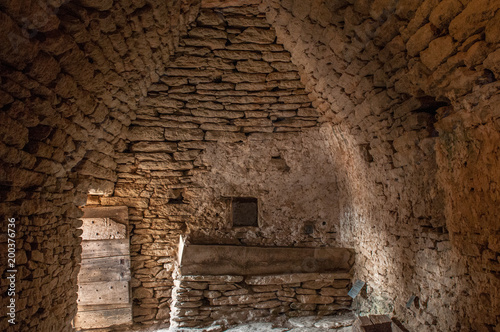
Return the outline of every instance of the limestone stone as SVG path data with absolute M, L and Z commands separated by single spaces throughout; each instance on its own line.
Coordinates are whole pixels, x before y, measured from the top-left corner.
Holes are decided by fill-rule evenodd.
M 462 41 L 477 31 L 485 26 L 489 19 L 491 19 L 500 6 L 496 1 L 486 0 L 478 0 L 473 3 L 469 3 L 456 17 L 451 20 L 449 27 L 450 34 L 456 41 Z
M 172 141 L 184 141 L 199 140 L 203 140 L 204 136 L 204 132 L 200 129 L 187 129 L 173 128 L 169 128 L 165 130 L 164 135 L 165 140 Z
M 251 27 L 246 29 L 240 34 L 233 38 L 229 38 L 232 43 L 247 43 L 266 44 L 270 44 L 274 41 L 276 37 L 272 30 L 265 29 L 259 28 Z
M 245 282 L 250 285 L 273 285 L 292 284 L 300 282 L 312 281 L 316 280 L 327 279 L 345 279 L 345 277 L 349 277 L 349 274 L 341 273 L 324 274 L 320 273 L 298 273 L 294 274 L 273 275 L 269 276 L 251 276 L 246 278 Z
M 242 141 L 246 138 L 245 134 L 241 133 L 228 132 L 212 131 L 207 131 L 205 136 L 205 140 L 211 141 L 228 142 L 237 142 Z
M 185 281 L 190 281 L 209 282 L 230 283 L 237 283 L 243 281 L 244 277 L 243 276 L 221 275 L 200 275 L 202 276 L 194 275 L 184 275 L 180 277 L 180 280 Z
M 216 29 L 206 28 L 194 28 L 189 31 L 189 36 L 201 38 L 221 38 L 223 39 L 227 37 L 227 35 L 225 31 Z
M 238 61 L 236 67 L 238 71 L 246 73 L 269 73 L 273 71 L 273 69 L 267 62 L 263 61 L 258 61 L 248 60 L 246 61 Z
M 430 69 L 434 69 L 448 57 L 452 54 L 455 49 L 455 45 L 452 38 L 450 36 L 446 36 L 434 40 L 429 44 L 429 48 L 421 52 L 422 63 Z
M 302 303 L 309 304 L 326 304 L 333 303 L 334 299 L 330 296 L 312 295 L 297 295 L 297 299 Z
M 332 282 L 328 281 L 310 281 L 302 283 L 301 287 L 307 289 L 320 289 L 330 284 Z
M 195 116 L 209 118 L 214 118 L 233 119 L 240 118 L 244 116 L 244 114 L 239 112 L 225 111 L 204 110 L 202 109 L 194 109 L 190 112 Z M 231 109 L 226 106 L 226 110 Z
M 485 40 L 486 42 L 491 44 L 498 43 L 500 40 L 499 33 L 500 33 L 499 29 L 500 23 L 500 15 L 498 11 L 497 11 L 493 19 L 490 20 L 485 29 Z
M 220 25 L 224 23 L 224 19 L 221 16 L 214 12 L 209 10 L 201 10 L 196 20 L 203 26 L 216 26 Z
M 296 293 L 302 295 L 312 295 L 316 294 L 316 290 L 314 289 L 307 289 L 299 288 L 295 290 Z
M 255 304 L 253 307 L 259 309 L 265 309 L 276 308 L 282 305 L 281 301 L 273 300 L 271 301 L 266 301 Z
M 143 152 L 162 152 L 171 153 L 177 151 L 177 144 L 172 142 L 139 142 L 131 145 L 131 149 L 132 151 Z
M 236 27 L 259 27 L 264 28 L 269 27 L 269 25 L 264 18 L 260 17 L 244 16 L 237 15 L 239 16 L 227 16 L 226 20 L 229 26 Z
M 345 296 L 343 297 L 347 296 L 347 289 L 345 288 L 322 288 L 320 292 L 321 295 L 328 296 L 335 296 L 333 297 L 341 296 L 339 297 Z
M 128 133 L 128 138 L 132 141 L 164 141 L 164 129 L 160 127 L 130 127 Z
M 242 73 L 237 72 L 233 73 L 229 73 L 222 76 L 222 80 L 225 82 L 234 83 L 238 83 L 251 82 L 255 83 L 262 82 L 266 82 L 266 74 L 258 73 Z
M 281 286 L 277 285 L 267 285 L 265 286 L 253 286 L 252 289 L 255 292 L 265 292 L 276 291 L 281 290 Z
M 213 305 L 234 305 L 236 304 L 240 305 L 247 304 L 252 304 L 265 301 L 275 296 L 274 293 L 259 293 L 255 295 L 248 295 L 230 296 L 226 297 L 226 296 L 221 297 L 211 300 Z
M 217 39 L 195 38 L 190 38 L 184 40 L 184 45 L 188 46 L 203 47 L 207 47 L 213 50 L 220 49 L 225 49 L 226 39 Z
M 230 296 L 241 295 L 245 295 L 249 293 L 249 290 L 244 288 L 239 288 L 241 289 L 233 290 L 232 290 L 224 292 L 224 296 Z
M 410 56 L 415 56 L 425 49 L 429 44 L 436 36 L 437 32 L 435 26 L 429 23 L 422 27 L 413 35 L 410 38 L 406 44 L 407 51 Z
M 266 78 L 267 81 L 275 81 L 290 80 L 294 80 L 299 79 L 299 76 L 297 72 L 273 72 L 269 74 L 268 74 Z
M 291 72 L 296 71 L 296 67 L 290 62 L 282 62 L 274 61 L 276 62 L 271 62 L 271 67 L 273 67 L 276 71 L 281 72 Z
M 260 60 L 263 56 L 257 52 L 244 51 L 232 50 L 215 50 L 214 53 L 215 56 L 220 57 L 225 59 L 236 60 Z
M 445 0 L 447 1 L 440 2 L 432 11 L 429 17 L 430 22 L 435 26 L 440 29 L 445 28 L 458 13 L 463 9 L 463 5 L 460 1 L 452 0 Z
M 225 291 L 229 290 L 233 290 L 237 288 L 237 286 L 230 284 L 211 284 L 210 286 L 209 284 L 209 289 L 212 290 Z

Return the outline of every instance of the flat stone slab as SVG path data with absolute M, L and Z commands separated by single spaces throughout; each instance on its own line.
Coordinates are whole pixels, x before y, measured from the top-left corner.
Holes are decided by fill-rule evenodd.
M 349 327 L 344 327 L 336 329 L 319 328 L 313 327 L 299 327 L 297 328 L 293 328 L 289 330 L 286 331 L 289 332 L 332 332 L 330 331 L 339 332 L 351 332 L 353 328 Z
M 251 332 L 249 331 L 256 332 L 285 332 L 289 330 L 290 329 L 279 327 L 275 328 L 272 323 L 252 323 L 254 324 L 250 324 L 242 325 L 226 330 L 226 332 Z
M 182 240 L 179 245 L 179 262 L 181 275 L 234 275 L 238 276 L 261 275 L 292 273 L 322 273 L 347 272 L 351 270 L 354 262 L 354 250 L 345 248 L 306 248 L 260 247 L 217 245 L 199 245 L 185 244 Z M 351 279 L 349 275 L 338 279 Z
M 325 280 L 332 281 L 338 279 L 351 279 L 351 273 L 288 273 L 290 274 L 269 275 L 265 275 L 259 276 L 259 275 L 247 277 L 245 280 L 246 283 L 250 285 L 269 285 L 290 284 L 308 281 L 321 280 Z
M 287 326 L 294 328 L 304 328 L 308 329 L 317 328 L 324 330 L 338 329 L 346 327 L 350 327 L 354 322 L 357 317 L 352 313 L 349 312 L 344 314 L 320 317 L 313 316 L 299 317 L 290 318 L 287 323 Z
M 206 282 L 229 283 L 237 283 L 243 281 L 244 277 L 243 276 L 225 275 L 184 275 L 179 277 L 179 280 L 184 281 L 191 281 Z
M 308 316 L 306 317 L 298 317 L 290 318 L 288 321 L 288 325 L 292 327 L 304 328 L 305 327 L 313 327 L 314 323 L 318 322 L 318 318 L 314 316 Z
M 346 327 L 351 326 L 354 322 L 356 318 L 355 314 L 350 313 L 345 314 L 336 316 L 329 316 L 323 317 L 313 324 L 314 327 L 331 329 L 333 328 Z

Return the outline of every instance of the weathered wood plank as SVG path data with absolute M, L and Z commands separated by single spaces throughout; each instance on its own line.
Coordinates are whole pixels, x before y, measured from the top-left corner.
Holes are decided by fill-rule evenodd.
M 129 255 L 129 239 L 105 240 L 94 240 L 82 241 L 82 259 L 89 258 L 105 257 L 116 256 L 125 256 Z
M 128 281 L 115 281 L 113 282 L 103 282 L 83 283 L 79 283 L 78 288 L 78 304 L 85 305 L 103 304 L 124 303 L 129 303 L 129 285 Z
M 96 240 L 119 239 L 123 239 L 127 237 L 127 226 L 123 224 L 119 223 L 114 220 L 110 218 L 82 218 L 83 223 L 82 228 L 83 231 L 82 236 L 82 240 Z
M 130 256 L 111 256 L 113 257 L 91 258 L 82 259 L 81 268 L 78 277 L 78 282 L 86 283 L 104 281 L 126 281 L 130 280 Z
M 107 310 L 124 308 L 128 308 L 133 304 L 129 303 L 119 303 L 117 304 L 111 304 L 91 305 L 78 305 L 78 311 L 92 311 Z
M 76 328 L 82 329 L 99 328 L 104 328 L 109 327 L 115 325 L 128 324 L 132 323 L 132 309 L 130 304 L 128 308 L 124 308 L 104 310 L 92 311 L 79 311 L 76 315 L 74 320 Z
M 112 218 L 119 222 L 124 224 L 128 224 L 128 208 L 125 206 L 116 206 L 114 207 L 86 207 L 82 208 L 83 213 L 83 218 Z

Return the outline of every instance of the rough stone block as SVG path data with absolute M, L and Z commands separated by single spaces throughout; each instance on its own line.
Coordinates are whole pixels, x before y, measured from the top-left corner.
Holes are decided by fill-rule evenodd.
M 216 39 L 194 38 L 190 38 L 188 39 L 184 39 L 183 38 L 182 43 L 187 46 L 203 47 L 207 47 L 213 50 L 220 49 L 224 49 L 227 41 L 226 39 Z
M 243 141 L 247 138 L 246 137 L 244 133 L 228 132 L 212 131 L 208 131 L 205 136 L 205 140 L 211 141 L 226 142 L 238 142 Z
M 350 278 L 350 275 L 345 273 L 307 273 L 296 273 L 294 274 L 271 275 L 267 276 L 251 276 L 246 278 L 245 282 L 250 285 L 275 285 L 292 284 L 301 282 L 317 280 L 326 279 L 343 279 Z
M 176 152 L 177 150 L 177 143 L 169 142 L 140 142 L 131 145 L 131 151 L 138 152 L 162 152 L 169 153 Z
M 453 38 L 449 36 L 444 36 L 446 37 L 441 37 L 430 42 L 428 49 L 421 52 L 421 59 L 423 64 L 433 71 L 436 67 L 444 61 L 454 52 L 455 48 L 455 43 L 453 42 Z
M 239 61 L 236 65 L 236 69 L 241 72 L 248 73 L 269 73 L 273 71 L 273 69 L 267 62 L 261 61 L 248 60 L 246 61 Z
M 180 276 L 179 280 L 184 281 L 189 281 L 208 282 L 229 283 L 237 283 L 243 281 L 244 277 L 243 276 L 223 275 L 182 275 L 184 276 Z
M 246 43 L 267 44 L 271 44 L 276 39 L 275 34 L 273 30 L 251 27 L 246 29 L 240 34 L 233 38 L 229 38 L 232 43 Z
M 488 21 L 493 18 L 496 12 L 500 7 L 500 2 L 493 0 L 476 0 L 468 3 L 464 10 L 452 20 L 449 26 L 449 33 L 454 39 L 460 42 L 484 28 Z
M 227 38 L 227 33 L 223 30 L 207 28 L 197 27 L 192 29 L 191 29 L 188 34 L 191 37 L 208 38 L 212 38 L 223 39 Z
M 218 26 L 224 23 L 224 19 L 219 15 L 215 12 L 208 10 L 201 10 L 197 18 L 197 21 L 200 25 L 205 26 Z
M 413 35 L 410 38 L 406 44 L 407 51 L 409 56 L 415 56 L 423 50 L 428 47 L 429 43 L 435 38 L 437 33 L 437 30 L 430 22 L 422 27 Z
M 492 44 L 496 44 L 500 43 L 500 11 L 497 11 L 493 19 L 490 20 L 487 25 L 485 31 L 485 41 L 488 43 Z
M 129 128 L 128 132 L 127 137 L 130 141 L 164 141 L 164 129 L 160 127 L 143 127 L 135 126 Z
M 192 129 L 172 128 L 166 128 L 164 134 L 164 139 L 170 141 L 186 141 L 199 140 L 203 140 L 204 136 L 204 134 L 203 130 L 199 129 Z
M 328 304 L 333 303 L 334 299 L 334 298 L 330 296 L 312 295 L 297 295 L 297 299 L 302 303 L 309 304 Z
M 232 73 L 223 74 L 222 78 L 222 82 L 238 83 L 251 82 L 255 83 L 262 82 L 266 82 L 266 74 L 256 73 L 243 73 L 236 72 Z
M 348 289 L 346 288 L 322 288 L 320 292 L 321 295 L 327 296 L 340 297 L 344 297 L 348 295 Z

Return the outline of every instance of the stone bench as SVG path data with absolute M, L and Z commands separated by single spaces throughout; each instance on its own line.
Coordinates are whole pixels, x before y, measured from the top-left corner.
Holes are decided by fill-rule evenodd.
M 272 320 L 281 315 L 292 317 L 316 315 L 327 315 L 348 309 L 352 300 L 347 294 L 351 286 L 351 269 L 354 258 L 353 251 L 348 249 L 312 248 L 275 248 L 201 245 L 181 245 L 179 252 L 178 272 L 174 282 L 171 309 L 171 327 L 203 327 L 213 324 L 229 326 L 243 322 L 265 320 Z

